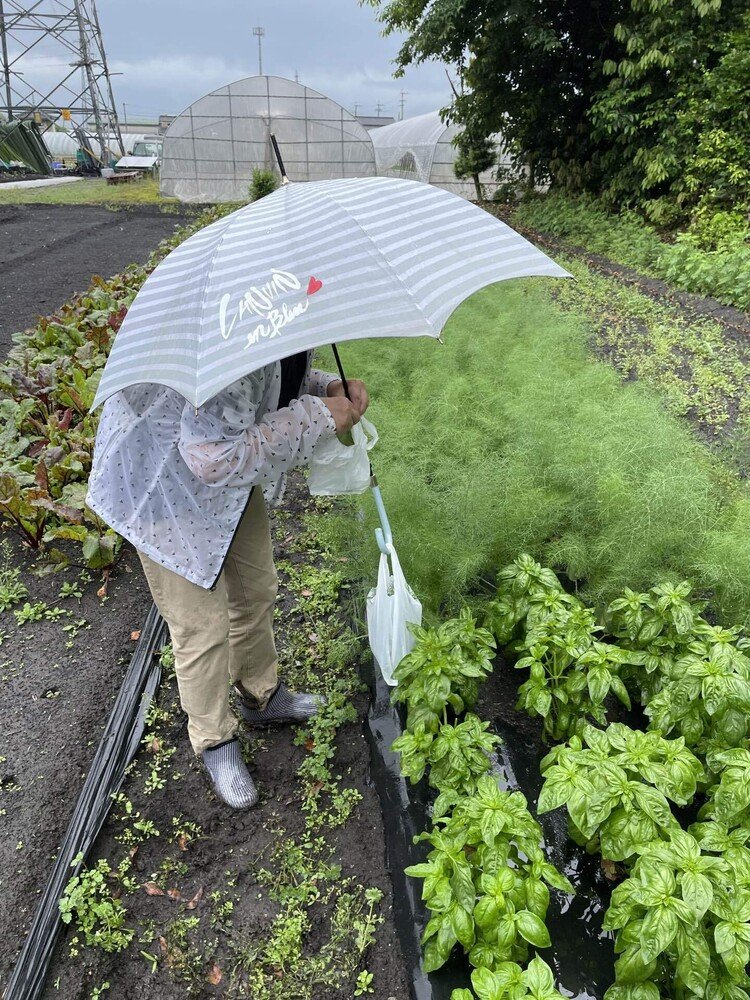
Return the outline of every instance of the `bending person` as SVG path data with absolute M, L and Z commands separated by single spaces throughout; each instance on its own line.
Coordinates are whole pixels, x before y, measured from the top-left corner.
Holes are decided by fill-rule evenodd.
M 99 426 L 87 499 L 88 506 L 137 548 L 154 601 L 169 626 L 181 703 L 188 717 L 189 738 L 219 799 L 233 808 L 247 808 L 257 803 L 257 790 L 243 760 L 237 738 L 239 723 L 230 706 L 230 682 L 237 690 L 242 718 L 249 725 L 303 721 L 315 715 L 321 700 L 313 695 L 292 693 L 279 679 L 273 625 L 277 580 L 266 504 L 276 505 L 283 496 L 286 471 L 309 463 L 317 442 L 350 431 L 368 407 L 368 394 L 362 382 L 350 381 L 351 403 L 337 377 L 311 369 L 311 354 L 305 353 L 274 363 L 237 381 L 197 410 L 172 389 L 156 384 L 140 384 L 120 391 L 105 402 Z

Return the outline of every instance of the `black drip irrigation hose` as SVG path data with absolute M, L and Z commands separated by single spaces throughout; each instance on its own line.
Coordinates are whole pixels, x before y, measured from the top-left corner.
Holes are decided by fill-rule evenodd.
M 72 861 L 79 853 L 85 857 L 91 848 L 109 812 L 112 794 L 120 788 L 127 766 L 136 754 L 145 726 L 145 714 L 158 689 L 161 677 L 161 665 L 155 653 L 167 640 L 167 628 L 156 607 L 152 605 L 90 768 L 29 931 L 4 994 L 4 1000 L 36 1000 L 43 989 L 50 961 L 61 927 L 59 902 L 69 878 L 78 872 L 81 866 L 72 867 Z

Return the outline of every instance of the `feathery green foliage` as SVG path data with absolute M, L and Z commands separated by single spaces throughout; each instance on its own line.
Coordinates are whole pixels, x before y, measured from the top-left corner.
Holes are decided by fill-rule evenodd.
M 587 357 L 588 325 L 580 316 L 564 313 L 551 299 L 547 282 L 527 280 L 490 287 L 467 301 L 448 322 L 443 346 L 425 341 L 364 341 L 344 347 L 345 368 L 368 382 L 373 396 L 372 417 L 382 437 L 373 457 L 406 575 L 430 613 L 457 605 L 482 577 L 489 578 L 520 551 L 527 551 L 584 583 L 588 599 L 610 599 L 626 586 L 644 589 L 665 578 L 690 579 L 700 591 L 710 590 L 725 620 L 745 619 L 750 598 L 750 497 L 648 390 L 638 385 L 622 386 L 614 372 Z M 374 544 L 369 532 L 356 531 L 358 545 L 363 578 L 371 578 Z M 360 501 L 369 528 L 377 522 L 369 496 Z M 352 532 L 345 519 L 338 518 L 339 531 Z

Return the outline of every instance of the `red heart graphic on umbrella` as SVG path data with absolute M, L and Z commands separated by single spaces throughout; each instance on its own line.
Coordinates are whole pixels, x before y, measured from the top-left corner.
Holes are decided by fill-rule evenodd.
M 312 295 L 319 291 L 323 283 L 318 279 L 313 276 L 311 276 L 308 283 L 307 292 L 308 295 Z

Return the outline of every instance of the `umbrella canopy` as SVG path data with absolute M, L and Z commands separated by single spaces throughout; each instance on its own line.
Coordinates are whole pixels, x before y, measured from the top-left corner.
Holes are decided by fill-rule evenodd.
M 358 178 L 283 185 L 276 192 L 209 225 L 173 250 L 149 276 L 130 308 L 110 354 L 93 406 L 101 404 L 108 396 L 135 383 L 154 382 L 170 386 L 197 407 L 242 376 L 282 358 L 334 342 L 373 337 L 438 337 L 451 313 L 471 293 L 491 283 L 528 275 L 569 276 L 564 270 L 504 223 L 458 196 L 418 182 L 391 178 Z

